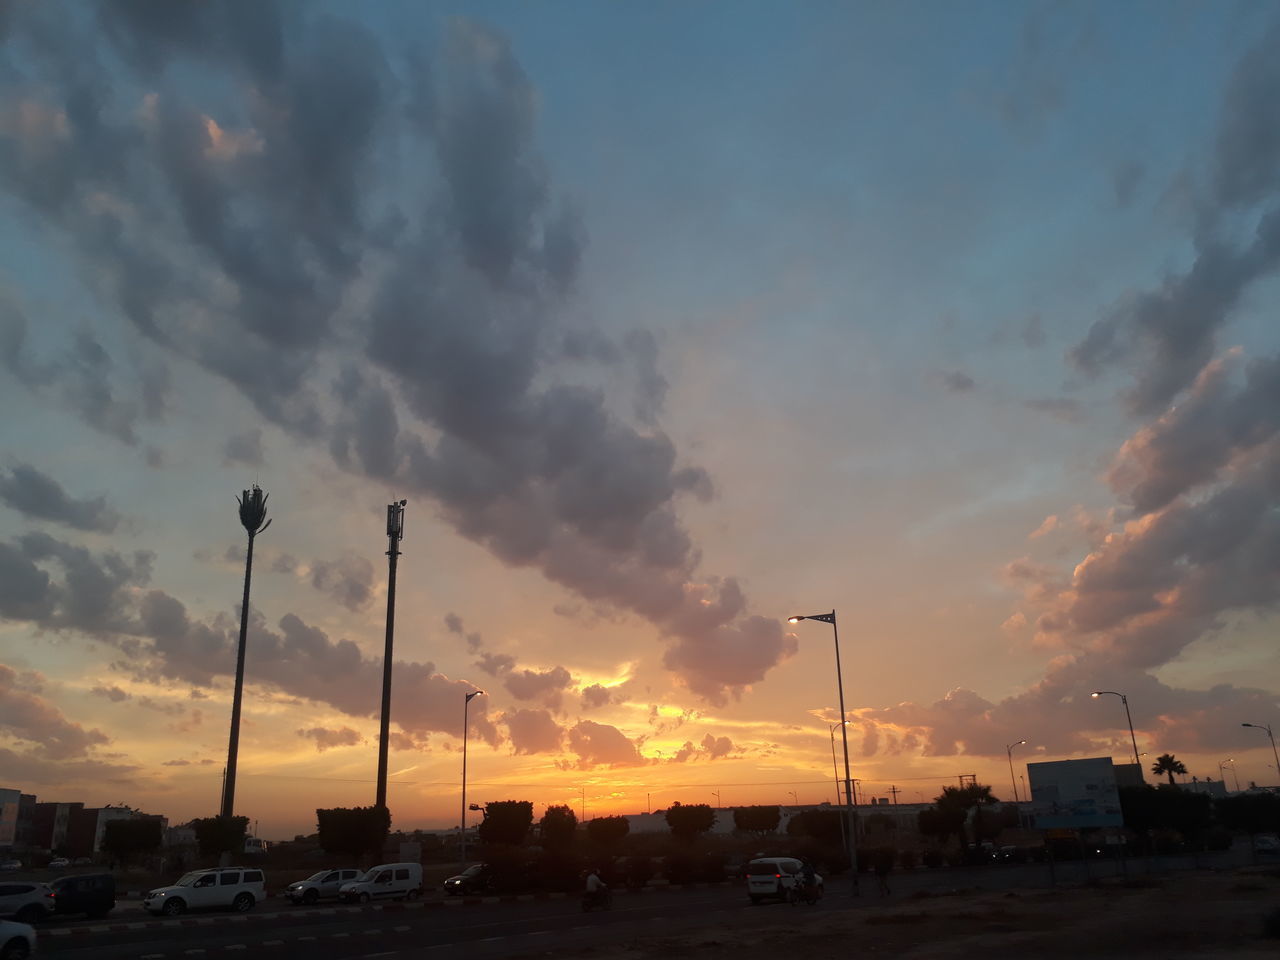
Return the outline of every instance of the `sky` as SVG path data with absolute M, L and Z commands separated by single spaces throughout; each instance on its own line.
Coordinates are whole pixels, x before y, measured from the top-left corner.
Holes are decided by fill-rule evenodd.
M 314 808 L 373 803 L 387 594 L 385 505 L 407 500 L 397 584 L 389 803 L 396 828 L 457 825 L 466 694 L 468 800 L 568 803 L 586 817 L 699 804 L 834 802 L 842 735 L 832 629 L 788 616 L 836 611 L 851 770 L 862 797 L 923 801 L 970 773 L 1008 800 L 1027 761 L 1133 754 L 1123 704 L 1098 689 L 1125 693 L 1144 765 L 1173 752 L 1195 777 L 1278 782 L 1266 733 L 1240 724 L 1280 724 L 1280 281 L 1280 5 L 1273 3 L 333 3 L 17 2 L 0 7 L 0 651 L 0 784 L 61 802 L 126 803 L 179 820 L 217 813 L 226 754 L 246 543 L 235 498 L 260 483 L 273 523 L 255 542 L 236 806 L 269 839 L 314 831 Z

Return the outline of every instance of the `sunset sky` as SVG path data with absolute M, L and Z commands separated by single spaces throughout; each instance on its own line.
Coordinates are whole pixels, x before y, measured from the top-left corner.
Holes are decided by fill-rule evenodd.
M 389 803 L 397 828 L 457 824 L 464 696 L 470 690 L 469 799 L 571 803 L 589 816 L 684 804 L 833 801 L 831 723 L 839 718 L 831 627 L 787 615 L 838 611 L 851 762 L 863 796 L 923 800 L 967 773 L 1010 796 L 1006 745 L 1025 738 L 1015 761 L 1132 755 L 1122 703 L 1094 689 L 1126 692 L 1144 765 L 1171 751 L 1203 780 L 1233 756 L 1241 782 L 1277 783 L 1267 736 L 1240 723 L 1280 724 L 1280 20 L 1276 3 L 340 3 L 14 3 L 0 22 L 0 783 L 49 800 L 126 803 L 179 820 L 216 813 L 226 748 L 245 546 L 234 497 L 257 481 L 274 523 L 256 542 L 237 806 L 270 839 L 314 830 L 314 808 L 373 803 L 386 594 L 385 504 L 408 499 L 399 573 Z

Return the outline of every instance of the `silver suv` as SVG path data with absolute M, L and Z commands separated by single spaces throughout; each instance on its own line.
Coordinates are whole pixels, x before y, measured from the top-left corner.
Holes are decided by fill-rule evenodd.
M 356 880 L 363 872 L 353 868 L 321 870 L 306 879 L 289 884 L 283 893 L 294 904 L 313 904 L 322 899 L 336 899 L 343 884 Z

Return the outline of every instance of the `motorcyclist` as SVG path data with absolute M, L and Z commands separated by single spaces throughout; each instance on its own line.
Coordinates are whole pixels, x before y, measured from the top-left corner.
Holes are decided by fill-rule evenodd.
M 811 860 L 803 857 L 801 867 L 801 889 L 800 893 L 807 899 L 812 899 L 816 891 L 817 876 L 814 865 Z
M 596 868 L 592 867 L 588 870 L 585 880 L 585 886 L 584 899 L 593 905 L 601 904 L 607 895 L 608 887 L 600 877 Z

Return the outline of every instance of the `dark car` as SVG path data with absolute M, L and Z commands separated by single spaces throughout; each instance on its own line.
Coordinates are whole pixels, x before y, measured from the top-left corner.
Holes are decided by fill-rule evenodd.
M 473 864 L 465 869 L 461 874 L 453 876 L 445 880 L 443 884 L 443 892 L 448 895 L 464 895 L 480 893 L 489 889 L 491 881 L 492 872 L 487 864 Z
M 115 878 L 106 873 L 64 876 L 53 881 L 51 886 L 55 894 L 55 913 L 60 914 L 85 914 L 91 917 L 101 917 L 109 913 L 116 905 Z

